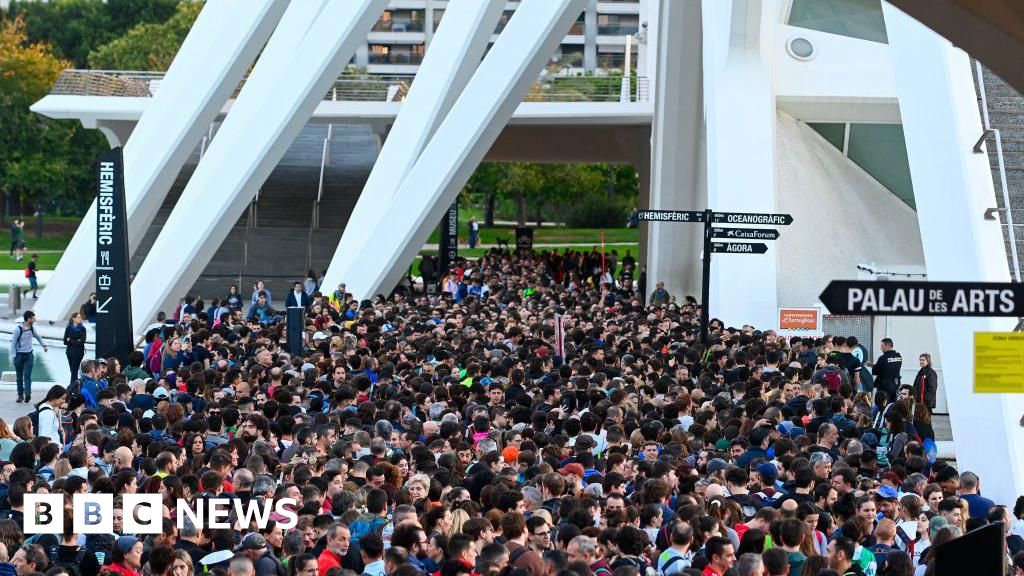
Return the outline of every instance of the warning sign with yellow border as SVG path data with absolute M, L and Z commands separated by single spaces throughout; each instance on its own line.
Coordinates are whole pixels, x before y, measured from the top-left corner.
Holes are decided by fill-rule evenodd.
M 974 336 L 974 393 L 1024 393 L 1024 333 L 988 332 L 976 332 Z

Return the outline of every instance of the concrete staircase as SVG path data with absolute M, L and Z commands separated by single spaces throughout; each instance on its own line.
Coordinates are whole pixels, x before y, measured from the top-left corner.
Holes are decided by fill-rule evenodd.
M 988 69 L 983 67 L 983 78 L 990 124 L 992 128 L 1000 131 L 1011 214 L 1015 227 L 1018 258 L 1024 271 L 1024 97 L 1012 87 Z M 990 134 L 986 140 L 995 191 L 996 207 L 1005 208 L 1001 187 L 998 160 L 994 135 Z M 1006 245 L 1007 259 L 1012 278 L 1013 270 L 1010 248 L 1009 232 L 1004 225 L 1004 241 Z M 980 89 L 978 89 L 979 107 L 981 106 Z M 1001 221 L 1006 222 L 1008 218 L 1002 217 Z
M 378 148 L 377 138 L 368 125 L 334 125 L 324 172 L 324 186 L 319 205 L 319 227 L 311 229 L 316 204 L 324 140 L 328 133 L 327 124 L 307 124 L 261 188 L 258 198 L 238 221 L 190 292 L 207 300 L 227 294 L 228 285 L 238 284 L 242 293 L 247 296 L 256 280 L 263 278 L 275 296 L 274 306 L 284 306 L 276 295 L 284 295 L 294 281 L 304 279 L 310 267 L 321 277 L 328 265 L 355 204 L 377 156 Z M 131 262 L 132 272 L 137 271 L 185 187 L 199 160 L 198 148 L 182 170 Z

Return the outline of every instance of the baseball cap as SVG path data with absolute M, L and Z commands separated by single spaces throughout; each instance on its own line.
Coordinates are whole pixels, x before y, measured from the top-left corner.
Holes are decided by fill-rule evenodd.
M 862 435 L 860 440 L 863 445 L 867 448 L 873 449 L 877 448 L 879 442 L 878 437 L 873 433 L 869 432 Z
M 324 332 L 320 331 L 318 331 L 313 335 L 312 339 L 315 340 L 320 340 L 329 339 L 329 335 Z
M 235 548 L 235 552 L 240 552 L 248 550 L 260 550 L 267 547 L 267 542 L 264 536 L 258 533 L 248 533 Z
M 765 462 L 756 467 L 757 473 L 766 481 L 774 482 L 778 477 L 778 468 L 770 462 Z
M 157 387 L 153 394 L 154 398 L 163 399 L 169 398 L 169 393 L 167 389 L 162 387 Z
M 713 474 L 728 467 L 729 465 L 727 461 L 723 459 L 719 458 L 714 458 L 707 463 L 707 469 L 709 474 Z
M 898 495 L 897 491 L 893 486 L 883 485 L 877 489 L 876 493 L 878 497 L 883 499 L 890 500 L 897 499 Z

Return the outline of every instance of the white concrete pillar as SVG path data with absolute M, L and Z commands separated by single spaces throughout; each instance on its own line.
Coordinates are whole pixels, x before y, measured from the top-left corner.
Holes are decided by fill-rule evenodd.
M 401 111 L 390 131 L 346 226 L 323 282 L 324 287 L 333 287 L 342 282 L 349 282 L 362 271 L 355 267 L 358 256 L 375 242 L 374 232 L 386 225 L 387 209 L 403 180 L 477 68 L 504 8 L 503 2 L 480 2 L 476 0 L 450 0 L 446 14 L 402 105 Z
M 895 77 L 929 281 L 991 281 L 1006 282 L 1010 280 L 1001 230 L 997 222 L 984 221 L 984 210 L 996 204 L 987 154 L 973 154 L 972 149 L 982 130 L 968 56 L 936 33 L 889 4 L 883 3 L 884 16 L 894 61 Z M 1014 394 L 973 394 L 973 336 L 978 331 L 1011 331 L 1016 323 L 1013 319 L 935 318 L 935 322 L 958 468 L 980 474 L 982 494 L 1000 504 L 1012 504 L 1024 488 L 1024 429 L 1018 423 L 1024 413 L 1024 399 Z
M 586 0 L 524 0 L 467 85 L 404 180 L 387 211 L 385 226 L 377 229 L 373 249 L 359 253 L 356 268 L 361 274 L 346 280 L 351 291 L 364 298 L 377 293 L 390 292 L 402 274 L 410 265 L 431 232 L 492 145 L 585 4 Z
M 160 87 L 132 132 L 124 150 L 126 206 L 130 252 L 138 246 L 185 162 L 228 99 L 271 34 L 287 5 L 287 0 L 252 0 L 242 4 L 229 0 L 211 0 L 206 3 L 167 72 Z M 41 319 L 63 321 L 83 303 L 94 282 L 96 213 L 93 201 L 34 309 Z
M 776 108 L 771 79 L 770 47 L 777 13 L 771 0 L 736 0 L 730 3 L 703 0 L 703 74 L 706 133 L 708 206 L 716 211 L 767 213 L 777 212 L 775 197 L 774 138 Z M 773 329 L 777 321 L 777 251 L 772 242 L 766 242 L 769 251 L 763 255 L 715 255 L 712 259 L 710 315 L 721 319 L 727 327 L 748 324 Z M 797 226 L 815 224 L 796 222 Z
M 655 111 L 652 132 L 650 195 L 641 201 L 641 209 L 664 210 L 704 210 L 707 199 L 702 177 L 704 172 L 701 141 L 704 128 L 701 80 L 702 59 L 701 0 L 660 0 L 658 44 L 651 46 L 658 53 L 656 90 L 653 94 Z M 647 297 L 658 281 L 664 281 L 667 290 L 679 299 L 688 294 L 700 297 L 701 265 L 699 258 L 702 240 L 702 227 L 696 224 L 649 222 L 641 224 L 641 240 L 647 268 Z
M 145 327 L 161 306 L 181 296 L 192 286 L 329 89 L 386 6 L 387 0 L 309 0 L 293 3 L 262 55 L 249 79 L 196 170 L 133 282 L 133 322 L 137 332 Z

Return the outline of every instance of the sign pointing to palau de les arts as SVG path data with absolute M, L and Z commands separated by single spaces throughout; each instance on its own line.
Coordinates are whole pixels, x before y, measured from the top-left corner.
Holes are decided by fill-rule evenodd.
M 831 314 L 855 315 L 1011 317 L 1024 317 L 1024 284 L 1009 283 L 954 282 L 905 281 L 832 281 L 819 297 Z

